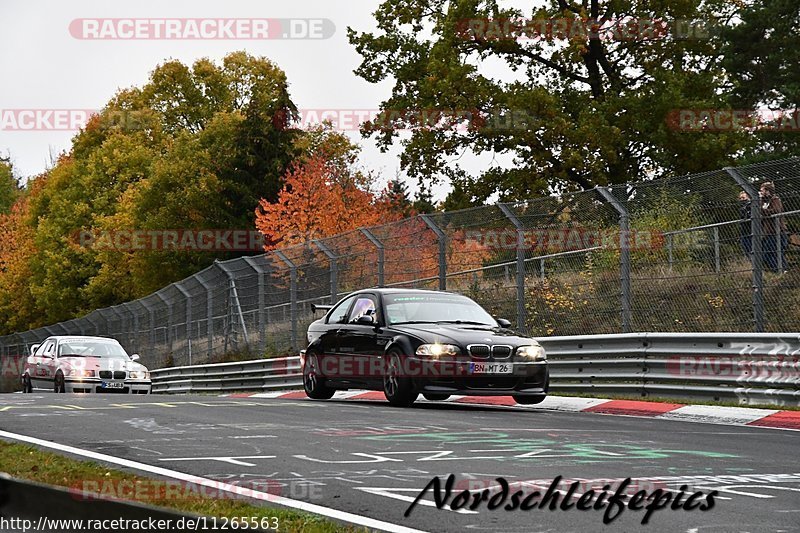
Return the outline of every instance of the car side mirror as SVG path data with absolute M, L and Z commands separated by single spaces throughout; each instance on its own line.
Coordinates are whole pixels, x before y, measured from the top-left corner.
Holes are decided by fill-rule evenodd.
M 501 318 L 496 319 L 496 320 L 499 326 L 503 328 L 509 328 L 511 327 L 511 323 L 509 320 Z
M 135 353 L 136 354 L 132 354 L 130 357 L 132 361 L 136 361 L 140 359 L 140 355 Z
M 356 321 L 356 323 L 362 325 L 374 325 L 375 323 L 374 317 L 371 315 L 361 315 Z

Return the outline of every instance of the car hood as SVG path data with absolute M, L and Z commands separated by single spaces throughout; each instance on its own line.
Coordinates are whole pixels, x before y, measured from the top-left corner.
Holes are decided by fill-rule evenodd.
M 533 338 L 521 336 L 510 330 L 497 327 L 493 328 L 480 326 L 461 324 L 409 324 L 391 326 L 393 330 L 416 337 L 426 343 L 434 342 L 465 345 L 472 344 L 485 344 L 494 345 L 499 344 L 510 345 L 514 347 L 525 345 L 539 345 Z
M 148 371 L 145 366 L 133 361 L 116 358 L 80 357 L 62 357 L 58 359 L 61 365 L 89 370 L 113 370 L 140 371 Z

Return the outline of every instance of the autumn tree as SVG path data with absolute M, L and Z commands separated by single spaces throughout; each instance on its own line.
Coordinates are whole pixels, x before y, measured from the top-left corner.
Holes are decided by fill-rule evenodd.
M 20 191 L 19 183 L 14 176 L 12 166 L 9 160 L 0 158 L 0 214 L 7 214 L 11 209 L 11 207 L 19 195 Z
M 735 12 L 737 4 L 721 0 L 690 0 L 682 2 L 653 2 L 638 0 L 549 0 L 518 8 L 493 0 L 383 0 L 374 15 L 379 30 L 371 33 L 348 29 L 349 39 L 363 59 L 355 73 L 370 83 L 391 82 L 394 86 L 381 105 L 382 113 L 361 130 L 375 137 L 383 149 L 399 141 L 405 147 L 400 161 L 411 177 L 424 181 L 446 180 L 456 187 L 457 197 L 449 199 L 450 208 L 478 204 L 497 194 L 501 199 L 524 199 L 555 189 L 579 189 L 672 173 L 688 173 L 723 166 L 749 141 L 743 133 L 733 131 L 699 138 L 671 129 L 667 119 L 678 108 L 714 109 L 727 105 L 721 85 L 726 76 L 719 53 L 720 38 L 713 28 Z M 465 153 L 491 156 L 493 162 L 476 175 L 469 175 L 460 162 Z M 663 32 L 643 34 L 642 21 L 667 24 Z M 597 21 L 602 30 L 592 33 L 591 21 Z

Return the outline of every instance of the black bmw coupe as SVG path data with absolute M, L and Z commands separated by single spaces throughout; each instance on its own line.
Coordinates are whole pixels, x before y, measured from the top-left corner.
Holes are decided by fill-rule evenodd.
M 543 401 L 548 390 L 549 376 L 545 351 L 534 339 L 515 334 L 507 320 L 494 318 L 470 298 L 448 292 L 396 289 L 369 289 L 350 294 L 332 306 L 316 306 L 327 311 L 324 317 L 312 323 L 307 330 L 308 346 L 301 356 L 305 394 L 314 399 L 330 399 L 336 390 L 359 389 L 382 390 L 391 405 L 409 406 L 422 394 L 427 400 L 445 400 L 452 394 L 484 396 L 511 396 L 520 404 L 535 404 Z

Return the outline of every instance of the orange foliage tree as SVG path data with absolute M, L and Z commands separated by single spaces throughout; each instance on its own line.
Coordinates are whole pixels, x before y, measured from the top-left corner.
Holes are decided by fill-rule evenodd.
M 342 178 L 324 156 L 317 155 L 301 162 L 295 162 L 285 176 L 285 183 L 275 204 L 262 199 L 256 211 L 255 226 L 265 237 L 265 249 L 269 250 L 281 247 L 308 243 L 312 240 L 331 236 L 361 227 L 371 226 L 400 219 L 402 215 L 392 202 L 359 187 L 356 179 Z

